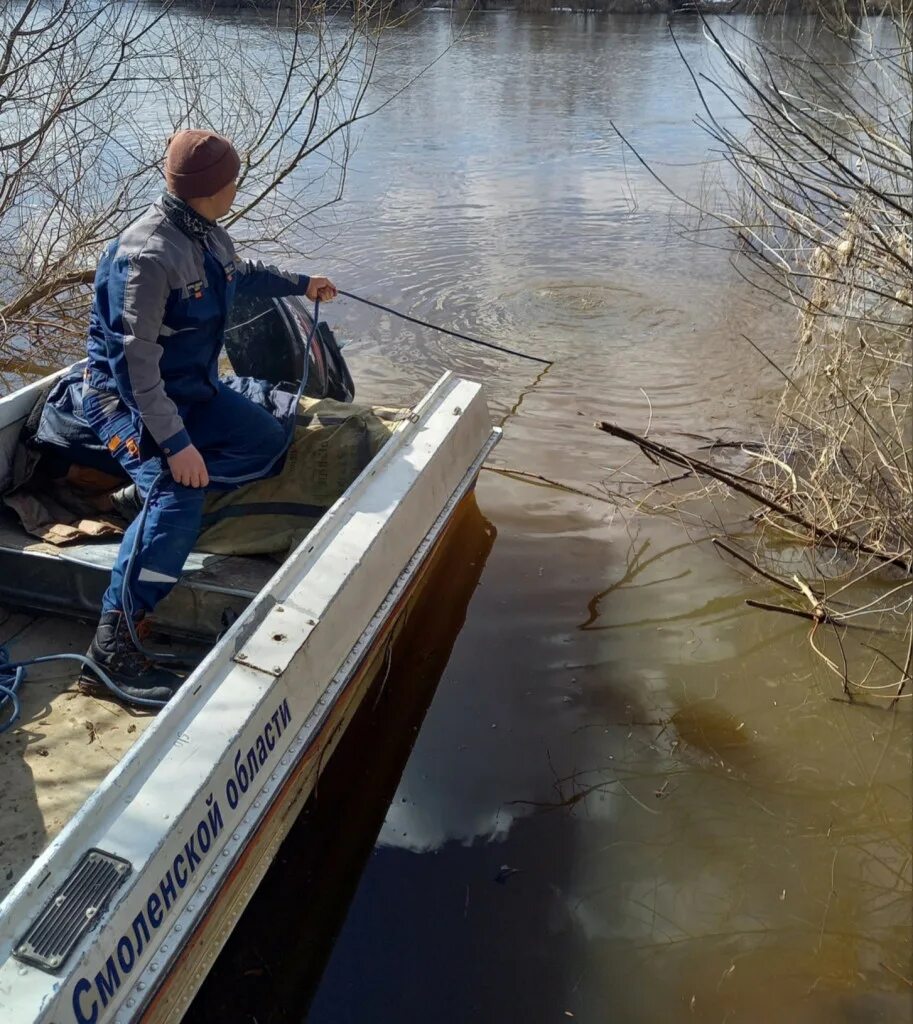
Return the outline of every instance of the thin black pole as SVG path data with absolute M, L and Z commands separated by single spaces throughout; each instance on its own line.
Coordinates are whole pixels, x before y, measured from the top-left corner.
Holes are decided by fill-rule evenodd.
M 537 363 L 549 366 L 553 365 L 553 361 L 532 355 L 490 342 L 479 339 L 432 324 L 379 303 L 339 289 L 338 294 L 385 312 L 412 323 L 464 341 Z

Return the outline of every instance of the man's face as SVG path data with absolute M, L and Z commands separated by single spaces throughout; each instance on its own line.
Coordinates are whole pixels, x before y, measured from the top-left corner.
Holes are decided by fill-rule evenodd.
M 219 219 L 229 213 L 237 193 L 237 184 L 236 179 L 225 186 L 211 198 L 214 208 L 216 214 L 215 219 Z

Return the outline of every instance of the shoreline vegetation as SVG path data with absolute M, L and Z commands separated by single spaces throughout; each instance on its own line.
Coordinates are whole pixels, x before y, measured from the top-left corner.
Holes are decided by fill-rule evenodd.
M 668 478 L 651 489 L 662 496 L 655 510 L 683 514 L 685 504 L 716 494 L 751 503 L 749 536 L 719 538 L 720 523 L 704 522 L 714 544 L 768 586 L 781 587 L 782 602 L 747 601 L 754 608 L 808 620 L 808 646 L 841 683 L 842 699 L 891 707 L 913 692 L 913 243 L 913 137 L 894 111 L 913 97 L 913 22 L 908 11 L 862 29 L 837 5 L 820 8 L 821 24 L 831 34 L 826 57 L 809 54 L 798 35 L 759 41 L 734 23 L 701 21 L 720 63 L 699 75 L 689 67 L 703 110 L 700 122 L 729 171 L 713 203 L 671 193 L 696 218 L 695 240 L 729 247 L 733 266 L 752 284 L 797 314 L 796 355 L 790 367 L 779 366 L 746 334 L 741 339 L 783 377 L 783 394 L 767 435 L 762 441 L 714 443 L 704 448 L 738 450 L 739 463 L 706 459 L 601 421 L 596 428 L 637 446 Z M 616 128 L 626 147 L 660 184 L 663 178 Z M 685 492 L 671 490 L 669 482 L 688 479 Z M 711 91 L 724 102 L 714 108 Z
M 462 13 L 508 11 L 524 13 L 540 13 L 644 15 L 679 15 L 683 16 L 740 14 L 770 16 L 783 15 L 822 15 L 821 0 L 453 0 L 449 3 L 444 0 L 391 0 L 389 10 L 405 13 L 427 10 L 453 10 Z M 180 0 L 184 5 L 219 11 L 240 10 L 265 10 L 298 6 L 297 0 Z M 870 16 L 890 16 L 895 9 L 897 0 L 850 0 L 834 0 L 831 6 L 843 16 L 858 19 Z M 353 0 L 343 0 L 323 7 L 339 11 L 353 10 L 359 5 Z

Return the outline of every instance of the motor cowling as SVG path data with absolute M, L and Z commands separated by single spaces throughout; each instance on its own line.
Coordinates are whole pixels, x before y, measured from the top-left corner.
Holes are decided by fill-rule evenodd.
M 313 318 L 302 297 L 294 296 L 280 299 L 236 299 L 225 332 L 225 350 L 236 374 L 268 381 L 276 385 L 297 383 L 302 376 L 307 338 L 313 326 Z M 319 322 L 311 343 L 306 395 L 315 398 L 332 398 L 339 401 L 352 402 L 355 395 L 354 382 L 334 334 L 326 322 Z

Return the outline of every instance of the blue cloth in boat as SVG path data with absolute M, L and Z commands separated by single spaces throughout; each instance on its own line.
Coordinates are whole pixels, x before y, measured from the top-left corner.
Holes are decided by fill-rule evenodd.
M 64 476 L 70 464 L 92 468 L 115 477 L 123 475 L 123 470 L 87 421 L 83 409 L 84 374 L 81 368 L 77 368 L 58 379 L 51 388 L 42 406 L 36 427 L 29 433 L 26 443 L 29 448 L 41 452 L 45 459 L 45 466 L 50 476 Z M 255 378 L 226 375 L 220 378 L 221 385 L 239 393 L 283 422 L 291 415 L 294 395 L 279 389 L 269 382 Z

